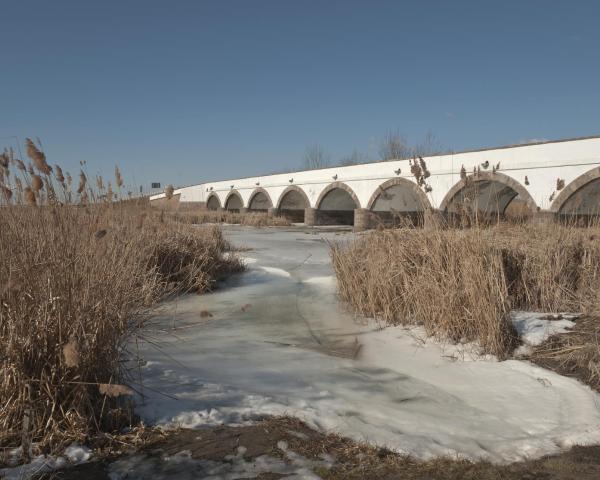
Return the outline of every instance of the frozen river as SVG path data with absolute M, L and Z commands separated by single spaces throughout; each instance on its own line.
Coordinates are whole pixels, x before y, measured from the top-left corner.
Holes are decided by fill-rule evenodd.
M 579 383 L 522 361 L 462 360 L 433 342 L 423 342 L 415 332 L 396 328 L 381 329 L 358 321 L 337 302 L 335 281 L 329 258 L 329 241 L 351 241 L 352 233 L 327 230 L 278 229 L 225 226 L 226 237 L 237 247 L 242 247 L 249 271 L 231 278 L 213 294 L 184 296 L 169 304 L 146 332 L 147 337 L 158 342 L 159 346 L 141 346 L 146 365 L 142 370 L 146 399 L 137 410 L 147 421 L 195 427 L 225 423 L 243 424 L 263 414 L 289 414 L 298 416 L 312 426 L 381 445 L 422 458 L 443 455 L 457 455 L 500 462 L 514 461 L 556 452 L 571 445 L 600 442 L 600 397 Z

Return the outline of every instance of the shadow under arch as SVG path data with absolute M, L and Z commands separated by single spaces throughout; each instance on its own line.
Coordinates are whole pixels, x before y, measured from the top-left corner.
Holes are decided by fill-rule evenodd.
M 233 189 L 227 195 L 224 202 L 225 210 L 237 213 L 243 208 L 243 202 L 242 198 L 240 194 L 237 190 Z
M 416 183 L 405 178 L 398 177 L 390 179 L 379 185 L 371 196 L 367 205 L 367 209 L 371 211 L 372 217 L 378 221 L 386 225 L 404 225 L 408 222 L 414 225 L 422 225 L 424 220 L 424 212 L 431 209 L 431 204 L 426 194 Z
M 462 179 L 449 190 L 440 204 L 439 210 L 449 214 L 455 214 L 471 210 L 490 216 L 503 215 L 511 202 L 517 198 L 523 205 L 526 212 L 531 215 L 537 211 L 537 204 L 529 192 L 522 184 L 505 174 L 498 172 L 479 172 L 468 176 L 463 181 Z
M 354 225 L 354 210 L 362 208 L 360 202 L 354 191 L 347 185 L 342 182 L 333 182 L 323 189 L 318 198 L 316 204 L 316 208 L 318 211 L 318 223 L 324 225 Z
M 269 194 L 265 189 L 261 187 L 257 187 L 252 193 L 248 201 L 248 210 L 264 212 L 271 208 L 272 208 L 273 204 Z
M 218 196 L 215 192 L 213 192 L 208 195 L 206 203 L 206 208 L 209 210 L 217 210 L 221 208 L 221 202 Z
M 549 209 L 553 213 L 566 217 L 598 217 L 600 214 L 600 166 L 592 169 L 584 173 L 572 181 L 556 196 Z
M 277 210 L 278 214 L 295 223 L 303 223 L 305 220 L 305 209 L 310 207 L 310 201 L 303 189 L 295 185 L 291 185 L 286 187 L 279 197 L 277 205 Z

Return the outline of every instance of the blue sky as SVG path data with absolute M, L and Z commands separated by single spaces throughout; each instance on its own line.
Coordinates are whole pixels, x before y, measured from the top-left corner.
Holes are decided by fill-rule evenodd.
M 357 149 L 375 160 L 380 139 L 389 130 L 402 132 L 410 142 L 419 143 L 428 132 L 434 132 L 443 148 L 457 150 L 516 143 L 530 139 L 551 139 L 600 134 L 600 1 L 305 1 L 161 1 L 1 0 L 0 54 L 3 68 L 0 77 L 0 137 L 40 137 L 50 161 L 77 173 L 79 160 L 86 160 L 89 172 L 109 173 L 117 162 L 131 184 L 147 186 L 151 180 L 182 185 L 214 179 L 258 174 L 300 166 L 306 146 L 319 143 L 335 161 Z M 11 138 L 2 138 L 0 146 L 15 144 Z

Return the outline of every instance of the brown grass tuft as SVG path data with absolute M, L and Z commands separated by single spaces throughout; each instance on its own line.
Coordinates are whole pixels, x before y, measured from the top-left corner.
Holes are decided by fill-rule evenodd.
M 236 213 L 228 211 L 217 211 L 194 209 L 181 209 L 175 212 L 168 212 L 168 215 L 175 221 L 183 223 L 196 224 L 200 224 L 213 223 L 238 224 L 257 227 L 276 226 L 290 226 L 291 222 L 286 218 L 282 216 L 270 216 L 265 212 L 258 212 Z

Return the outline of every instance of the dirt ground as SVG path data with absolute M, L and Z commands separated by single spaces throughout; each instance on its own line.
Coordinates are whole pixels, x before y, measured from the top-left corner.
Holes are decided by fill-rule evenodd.
M 441 480 L 508 480 L 526 479 L 563 480 L 569 479 L 590 480 L 600 479 L 600 446 L 588 447 L 576 447 L 560 455 L 503 466 L 494 465 L 483 462 L 474 463 L 449 458 L 423 462 L 396 454 L 386 449 L 372 447 L 332 434 L 327 435 L 313 430 L 297 419 L 286 417 L 264 419 L 253 426 L 235 427 L 221 426 L 198 430 L 184 429 L 156 435 L 142 447 L 142 452 L 150 457 L 161 458 L 186 450 L 191 451 L 191 458 L 224 462 L 226 456 L 236 453 L 239 446 L 246 446 L 244 458 L 250 461 L 262 455 L 284 458 L 277 442 L 286 441 L 290 450 L 306 458 L 318 460 L 325 453 L 335 458 L 332 468 L 318 467 L 312 471 L 323 479 L 366 479 Z M 108 457 L 39 478 L 69 480 L 108 480 L 108 464 L 116 459 Z M 255 477 L 264 480 L 286 478 L 282 475 L 265 473 Z

